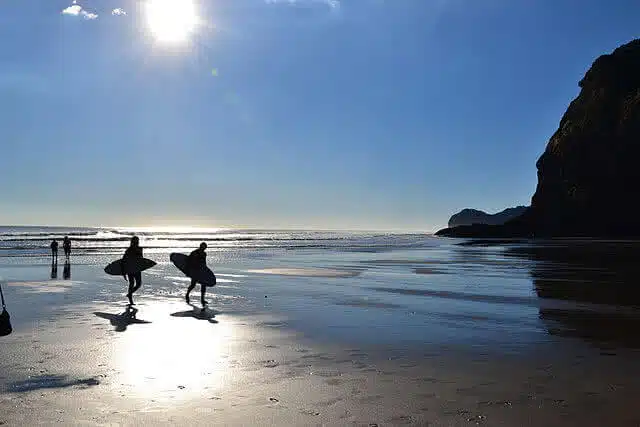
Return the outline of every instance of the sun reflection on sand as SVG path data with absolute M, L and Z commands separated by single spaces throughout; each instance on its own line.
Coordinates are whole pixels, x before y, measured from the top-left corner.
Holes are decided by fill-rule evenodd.
M 163 305 L 154 304 L 153 307 L 141 308 L 137 316 L 139 320 L 151 321 L 149 324 L 134 325 L 118 336 L 112 347 L 116 369 L 121 375 L 119 382 L 130 388 L 132 395 L 153 400 L 192 398 L 194 394 L 202 394 L 204 390 L 214 390 L 222 388 L 226 382 L 227 356 L 234 333 L 232 325 L 224 322 L 218 323 L 214 318 L 216 313 L 209 310 L 202 312 L 199 307 L 188 311 L 189 306 Z

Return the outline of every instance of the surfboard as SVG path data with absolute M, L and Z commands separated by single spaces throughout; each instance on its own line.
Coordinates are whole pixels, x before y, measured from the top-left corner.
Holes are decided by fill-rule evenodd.
M 188 256 L 180 253 L 170 253 L 170 261 L 184 274 L 188 277 L 195 279 L 199 283 L 211 287 L 216 285 L 216 275 L 206 266 L 202 266 L 194 271 L 189 271 L 187 268 L 187 262 Z
M 136 258 L 126 263 L 123 269 L 123 259 L 116 260 L 108 265 L 104 268 L 105 273 L 112 275 L 116 275 L 131 274 L 144 271 L 156 265 L 156 262 L 146 258 Z

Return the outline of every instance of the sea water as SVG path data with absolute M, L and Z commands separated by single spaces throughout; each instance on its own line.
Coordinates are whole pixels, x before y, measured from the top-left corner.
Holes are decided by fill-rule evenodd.
M 135 297 L 151 304 L 154 298 L 183 299 L 188 281 L 169 261 L 170 252 L 190 252 L 202 241 L 208 242 L 208 263 L 218 276 L 218 286 L 208 291 L 211 306 L 225 313 L 257 314 L 268 313 L 280 316 L 283 326 L 318 339 L 358 343 L 398 345 L 403 344 L 464 345 L 476 348 L 527 351 L 565 341 L 608 346 L 639 346 L 640 342 L 631 332 L 640 326 L 640 292 L 635 280 L 635 265 L 640 246 L 637 242 L 573 241 L 471 241 L 439 238 L 425 234 L 285 230 L 74 228 L 34 227 L 0 227 L 0 272 L 10 306 L 17 329 L 29 324 L 34 303 L 55 315 L 62 308 L 89 302 L 123 303 L 126 284 L 122 278 L 105 275 L 103 267 L 121 256 L 133 234 L 138 235 L 146 256 L 159 264 L 143 274 L 143 287 Z M 72 239 L 72 255 L 67 265 L 60 247 L 58 265 L 52 263 L 49 246 L 52 239 L 62 240 L 67 234 Z M 198 300 L 196 290 L 191 300 Z

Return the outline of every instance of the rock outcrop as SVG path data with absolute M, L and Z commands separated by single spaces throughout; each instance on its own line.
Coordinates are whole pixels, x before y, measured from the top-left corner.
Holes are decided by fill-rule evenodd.
M 537 162 L 538 184 L 529 211 L 502 226 L 477 226 L 441 230 L 438 234 L 448 236 L 587 236 L 640 236 L 640 222 L 636 208 L 640 182 L 640 167 L 636 164 L 640 159 L 640 39 L 637 39 L 596 60 L 579 84 L 581 91 L 577 98 L 571 103 L 542 155 Z
M 514 218 L 522 214 L 527 210 L 527 206 L 517 206 L 519 207 L 509 208 L 495 214 L 489 214 L 483 211 L 474 209 L 465 209 L 455 214 L 449 219 L 448 224 L 449 227 L 455 227 L 465 225 L 481 224 L 496 225 L 501 225 Z

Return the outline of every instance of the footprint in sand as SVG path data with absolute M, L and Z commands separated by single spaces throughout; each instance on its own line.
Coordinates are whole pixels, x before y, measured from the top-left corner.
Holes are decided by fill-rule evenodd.
M 466 421 L 473 422 L 478 425 L 483 423 L 486 419 L 486 417 L 482 415 L 479 415 L 475 416 L 470 418 Z
M 319 405 L 324 406 L 326 407 L 331 406 L 343 400 L 344 399 L 337 397 L 339 398 L 328 399 L 330 400 L 324 401 L 319 403 Z
M 379 395 L 375 395 L 371 396 L 367 396 L 357 399 L 360 403 L 365 404 L 367 404 L 374 403 L 383 398 L 383 396 Z
M 402 415 L 404 416 L 400 416 L 394 417 L 389 420 L 392 424 L 396 425 L 397 424 L 411 424 L 415 423 L 415 421 L 414 417 L 410 416 Z

